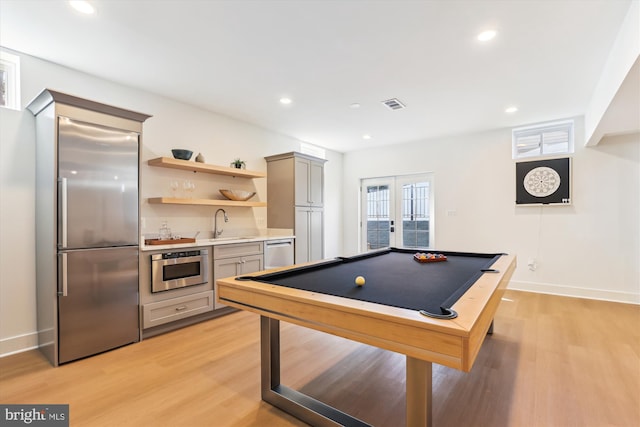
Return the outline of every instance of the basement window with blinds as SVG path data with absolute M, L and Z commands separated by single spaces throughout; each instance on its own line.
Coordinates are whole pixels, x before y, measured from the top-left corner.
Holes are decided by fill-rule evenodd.
M 0 50 L 0 107 L 3 107 L 18 110 L 20 109 L 20 58 L 17 56 Z
M 574 124 L 573 120 L 548 123 L 538 125 L 518 128 L 512 130 L 512 151 L 513 159 L 519 159 L 549 156 L 573 153 L 574 147 Z

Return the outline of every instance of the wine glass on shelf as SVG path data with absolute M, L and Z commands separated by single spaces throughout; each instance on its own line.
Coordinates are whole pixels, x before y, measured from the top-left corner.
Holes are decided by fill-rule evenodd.
M 185 180 L 183 184 L 183 188 L 185 192 L 185 197 L 190 198 L 192 198 L 192 193 L 195 189 L 195 183 L 189 180 Z
M 173 180 L 171 181 L 170 182 L 170 188 L 172 197 L 175 198 L 177 197 L 177 193 L 179 188 L 179 184 L 178 181 L 174 180 Z

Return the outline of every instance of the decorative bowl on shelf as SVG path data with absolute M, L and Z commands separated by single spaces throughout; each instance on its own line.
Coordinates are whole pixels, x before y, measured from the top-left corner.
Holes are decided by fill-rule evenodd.
M 190 159 L 193 154 L 193 152 L 189 150 L 183 149 L 171 149 L 172 153 L 174 157 L 174 158 L 182 160 L 190 160 Z
M 253 192 L 240 190 L 236 190 L 220 189 L 220 193 L 225 197 L 230 200 L 237 201 L 246 201 L 252 197 L 257 193 Z

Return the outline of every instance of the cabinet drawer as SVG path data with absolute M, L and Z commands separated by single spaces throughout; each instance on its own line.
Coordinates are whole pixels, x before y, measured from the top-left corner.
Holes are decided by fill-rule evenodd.
M 262 254 L 263 252 L 263 241 L 253 242 L 234 244 L 230 244 L 216 245 L 212 248 L 214 248 L 214 260 L 223 258 L 243 256 Z
M 213 291 L 208 291 L 195 294 L 143 305 L 143 327 L 144 329 L 160 325 L 195 315 L 211 311 L 213 310 L 214 302 L 214 296 Z

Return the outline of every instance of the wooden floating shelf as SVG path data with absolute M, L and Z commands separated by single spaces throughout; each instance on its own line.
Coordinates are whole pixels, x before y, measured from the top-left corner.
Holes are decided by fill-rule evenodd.
M 166 204 L 189 205 L 214 206 L 241 207 L 266 207 L 268 203 L 257 201 L 237 201 L 218 199 L 189 199 L 181 198 L 159 197 L 154 198 L 148 198 L 148 204 Z
M 252 171 L 244 169 L 213 165 L 191 161 L 182 160 L 166 157 L 157 158 L 148 160 L 148 164 L 151 166 L 170 168 L 205 173 L 248 178 L 265 178 L 267 173 L 256 171 Z

